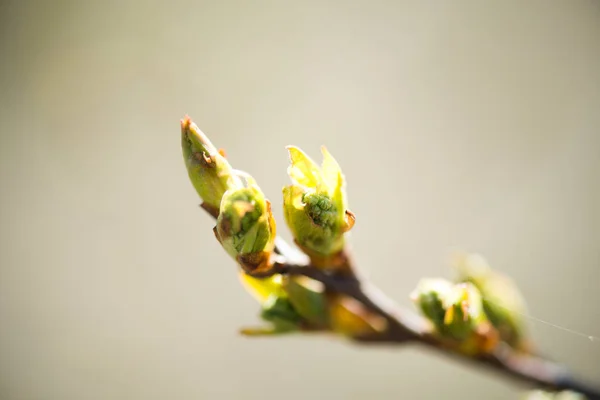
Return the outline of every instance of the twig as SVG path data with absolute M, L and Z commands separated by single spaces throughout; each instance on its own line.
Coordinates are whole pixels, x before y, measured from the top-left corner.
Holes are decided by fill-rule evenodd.
M 386 344 L 391 345 L 415 343 L 423 345 L 439 353 L 476 366 L 483 366 L 522 383 L 554 391 L 569 390 L 583 394 L 590 400 L 600 400 L 600 390 L 590 387 L 571 376 L 563 366 L 540 357 L 518 353 L 507 346 L 499 346 L 493 353 L 477 356 L 469 356 L 458 350 L 455 345 L 433 334 L 428 321 L 413 311 L 401 308 L 374 286 L 357 276 L 350 257 L 344 256 L 349 264 L 346 270 L 351 272 L 342 274 L 329 272 L 306 263 L 297 263 L 304 258 L 297 251 L 278 237 L 274 266 L 271 270 L 259 274 L 245 270 L 247 274 L 257 277 L 265 277 L 277 274 L 292 276 L 304 276 L 321 282 L 329 292 L 344 294 L 360 302 L 372 312 L 386 319 L 389 327 L 382 333 L 374 336 L 353 338 L 355 342 L 361 344 Z M 214 218 L 216 213 L 207 210 Z

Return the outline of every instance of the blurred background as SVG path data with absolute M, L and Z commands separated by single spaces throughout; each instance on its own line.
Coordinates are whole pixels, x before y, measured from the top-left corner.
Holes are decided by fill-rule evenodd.
M 289 238 L 281 213 L 281 187 L 287 183 L 285 145 L 296 144 L 318 159 L 320 144 L 326 144 L 342 165 L 349 184 L 350 205 L 358 219 L 350 241 L 359 265 L 377 285 L 400 303 L 410 307 L 408 295 L 422 276 L 450 276 L 448 258 L 454 248 L 484 253 L 494 267 L 513 276 L 524 292 L 533 316 L 591 335 L 600 335 L 600 151 L 600 2 L 591 0 L 423 1 L 148 1 L 4 1 L 0 3 L 0 398 L 8 400 L 51 399 L 391 399 L 517 399 L 523 387 L 417 348 L 361 348 L 327 337 L 242 338 L 237 329 L 258 323 L 258 304 L 238 285 L 236 267 L 213 238 L 213 222 L 198 206 L 200 201 L 188 180 L 181 155 L 179 120 L 187 112 L 220 148 L 224 146 L 233 165 L 252 173 L 273 201 L 281 235 Z M 600 342 L 532 321 L 532 333 L 540 347 L 584 378 L 600 384 Z

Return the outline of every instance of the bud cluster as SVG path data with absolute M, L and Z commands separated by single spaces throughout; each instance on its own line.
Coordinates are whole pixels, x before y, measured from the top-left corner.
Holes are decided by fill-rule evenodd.
M 483 257 L 476 254 L 462 254 L 455 257 L 454 266 L 458 272 L 458 276 L 454 283 L 443 279 L 423 279 L 411 295 L 412 299 L 421 312 L 432 324 L 437 334 L 460 343 L 463 351 L 471 353 L 478 353 L 493 350 L 498 343 L 502 342 L 519 351 L 526 352 L 531 351 L 525 332 L 525 304 L 519 291 L 514 283 L 503 275 L 491 269 Z
M 270 203 L 254 179 L 245 172 L 234 170 L 227 160 L 222 150 L 218 150 L 187 116 L 181 122 L 183 156 L 191 182 L 203 201 L 203 207 L 216 217 L 215 236 L 229 255 L 242 267 L 240 278 L 246 289 L 261 303 L 261 317 L 270 324 L 265 327 L 244 329 L 244 333 L 251 335 L 280 333 L 311 330 L 329 330 L 350 336 L 366 335 L 385 328 L 385 321 L 369 312 L 363 305 L 345 296 L 326 294 L 322 283 L 305 277 L 290 277 L 277 274 L 264 278 L 255 278 L 251 274 L 269 272 L 274 264 L 276 228 Z M 325 268 L 335 268 L 335 261 L 343 260 L 344 235 L 354 224 L 354 216 L 348 209 L 342 172 L 337 162 L 323 146 L 322 151 L 324 160 L 320 168 L 297 147 L 288 147 L 291 164 L 287 169 L 293 184 L 283 188 L 284 215 L 298 245 L 311 259 L 312 264 Z
M 527 312 L 526 304 L 516 284 L 507 276 L 491 268 L 485 258 L 478 254 L 460 254 L 455 257 L 454 266 L 458 273 L 456 282 L 470 282 L 480 291 L 482 298 L 483 310 L 499 333 L 501 340 L 517 350 L 528 352 L 532 350 L 526 330 L 525 316 Z
M 458 342 L 461 350 L 468 353 L 478 353 L 490 351 L 497 343 L 497 335 L 483 310 L 481 296 L 476 287 L 469 283 L 454 284 L 443 279 L 434 279 L 428 278 L 421 281 L 411 295 L 413 301 L 422 313 L 433 325 L 436 333 L 448 339 Z

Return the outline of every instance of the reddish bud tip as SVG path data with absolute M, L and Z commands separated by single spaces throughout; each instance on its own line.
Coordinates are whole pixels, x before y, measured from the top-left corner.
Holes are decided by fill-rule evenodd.
M 187 115 L 185 115 L 183 119 L 180 120 L 181 125 L 182 129 L 189 129 L 189 128 L 191 124 L 191 118 Z

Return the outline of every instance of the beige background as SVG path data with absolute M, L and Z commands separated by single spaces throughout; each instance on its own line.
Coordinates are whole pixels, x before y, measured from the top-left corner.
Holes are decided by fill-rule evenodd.
M 419 349 L 366 349 L 325 338 L 244 339 L 235 333 L 240 326 L 257 323 L 257 304 L 238 286 L 234 266 L 212 236 L 212 220 L 198 209 L 199 201 L 187 179 L 179 148 L 179 119 L 188 112 L 238 166 L 252 173 L 275 203 L 277 221 L 282 222 L 280 188 L 287 182 L 285 144 L 297 144 L 317 157 L 319 144 L 326 144 L 342 164 L 348 180 L 351 206 L 359 219 L 350 241 L 362 268 L 390 295 L 408 307 L 408 294 L 420 277 L 449 274 L 446 259 L 452 247 L 483 252 L 497 268 L 513 275 L 527 297 L 532 315 L 588 334 L 600 335 L 600 130 L 600 2 L 590 0 L 258 2 L 257 1 L 170 2 L 2 2 L 0 6 L 0 181 L 0 396 L 1 400 L 162 399 L 517 399 L 521 388 Z M 541 347 L 582 376 L 600 383 L 600 343 L 535 322 L 532 331 Z M 282 223 L 279 231 L 290 238 Z

